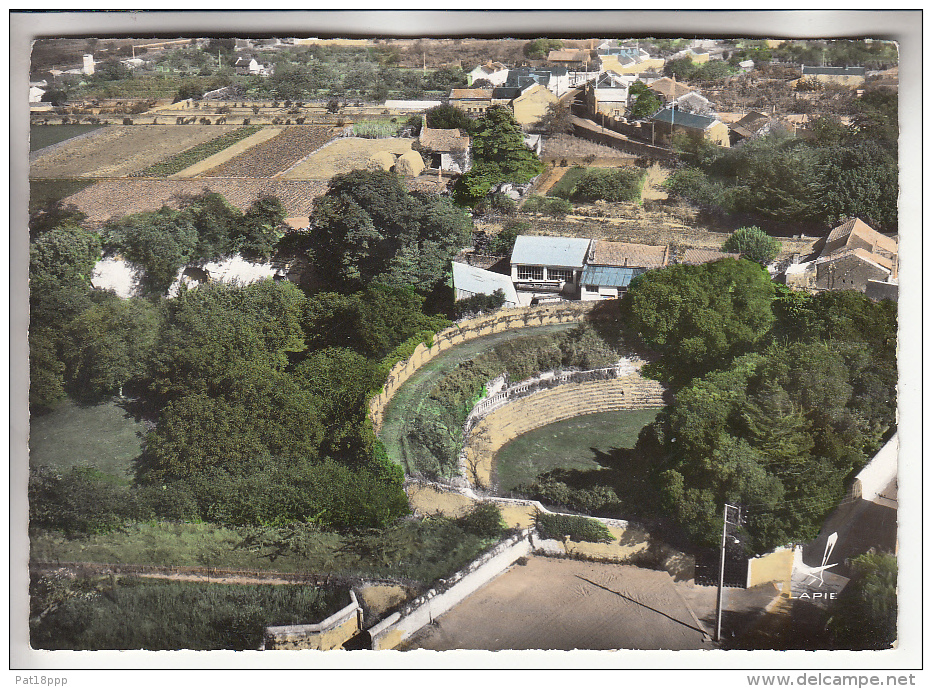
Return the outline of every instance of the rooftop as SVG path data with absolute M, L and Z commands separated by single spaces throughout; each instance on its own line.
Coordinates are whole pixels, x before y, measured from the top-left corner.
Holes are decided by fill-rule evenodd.
M 712 117 L 690 113 L 684 111 L 665 108 L 652 116 L 652 120 L 689 128 L 694 129 L 704 130 L 720 120 Z
M 516 240 L 511 257 L 511 264 L 535 265 L 579 268 L 583 266 L 591 240 L 584 238 L 533 236 L 520 235 Z
M 478 294 L 492 294 L 500 288 L 505 294 L 505 306 L 515 306 L 519 303 L 517 295 L 510 276 L 482 269 L 462 263 L 454 262 L 452 264 L 454 285 L 455 289 Z
M 866 76 L 866 68 L 862 67 L 834 67 L 812 66 L 802 65 L 802 72 L 803 76 L 810 75 L 849 76 Z
M 634 276 L 646 272 L 646 268 L 634 267 L 600 266 L 589 265 L 585 267 L 581 279 L 581 283 L 587 285 L 593 285 L 605 287 L 612 287 L 627 288 Z
M 673 100 L 694 90 L 690 87 L 674 80 L 668 77 L 662 77 L 651 83 L 649 89 L 661 95 L 668 100 Z
M 599 265 L 603 266 L 657 268 L 663 267 L 667 261 L 667 248 L 663 246 L 657 246 L 600 240 L 595 240 L 592 245 L 588 261 L 590 265 Z

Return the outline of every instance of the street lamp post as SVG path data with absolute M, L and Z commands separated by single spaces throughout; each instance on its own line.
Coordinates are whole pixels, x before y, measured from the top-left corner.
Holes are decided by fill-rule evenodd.
M 716 626 L 715 641 L 721 641 L 721 625 L 723 606 L 724 576 L 725 563 L 726 543 L 728 535 L 728 525 L 731 523 L 738 525 L 741 519 L 741 512 L 740 508 L 726 503 L 724 507 L 723 532 L 721 545 L 718 589 L 716 611 Z M 729 508 L 732 512 L 733 522 L 729 522 Z

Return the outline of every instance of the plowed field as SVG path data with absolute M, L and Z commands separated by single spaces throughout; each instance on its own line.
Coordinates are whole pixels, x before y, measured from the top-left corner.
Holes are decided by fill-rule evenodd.
M 140 179 L 103 180 L 67 198 L 65 203 L 72 203 L 88 216 L 89 221 L 99 223 L 117 216 L 156 210 L 165 205 L 176 206 L 184 196 L 195 195 L 207 190 L 222 194 L 230 203 L 242 210 L 246 210 L 251 203 L 260 198 L 271 195 L 280 199 L 286 211 L 286 217 L 308 217 L 311 211 L 314 198 L 326 193 L 327 182 L 303 181 L 287 181 L 264 179 L 233 179 L 213 178 L 189 180 L 162 180 Z
M 64 142 L 45 154 L 38 154 L 30 166 L 30 177 L 36 178 L 101 177 L 121 177 L 146 168 L 201 143 L 211 140 L 227 132 L 237 129 L 236 125 L 207 126 L 145 125 L 113 125 L 99 129 L 88 136 Z
M 203 173 L 201 177 L 233 177 L 270 178 L 283 172 L 309 154 L 318 149 L 334 137 L 332 127 L 295 126 L 287 128 L 278 135 L 271 139 L 258 144 L 232 159 Z
M 406 139 L 388 138 L 384 139 L 340 138 L 308 158 L 282 176 L 284 179 L 305 180 L 328 180 L 338 174 L 349 172 L 355 169 L 365 169 L 370 158 L 377 152 L 388 151 L 394 154 L 402 154 L 411 149 L 414 139 Z

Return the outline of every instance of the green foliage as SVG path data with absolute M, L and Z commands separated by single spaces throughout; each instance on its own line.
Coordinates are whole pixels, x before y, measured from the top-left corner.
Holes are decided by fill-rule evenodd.
M 468 298 L 456 301 L 453 307 L 453 319 L 458 320 L 465 318 L 474 317 L 480 314 L 493 311 L 501 307 L 505 301 L 505 296 L 503 290 L 499 289 L 492 294 L 475 294 Z
M 265 626 L 300 624 L 320 621 L 339 609 L 347 600 L 345 592 L 330 591 L 309 586 L 245 585 L 211 584 L 130 578 L 62 581 L 52 574 L 33 578 L 31 585 L 30 643 L 33 647 L 51 650 L 180 650 L 256 650 L 262 644 Z
M 466 533 L 475 535 L 482 539 L 498 539 L 504 534 L 507 528 L 499 508 L 494 502 L 477 502 L 468 513 L 456 520 L 457 525 Z
M 164 161 L 155 164 L 132 175 L 143 177 L 167 177 L 183 170 L 227 148 L 259 131 L 262 127 L 254 125 L 241 127 L 221 135 L 211 140 L 188 149 Z
M 135 214 L 110 222 L 102 232 L 105 252 L 109 254 L 118 253 L 127 261 L 143 270 L 142 286 L 151 293 L 164 293 L 174 281 L 180 269 L 193 257 L 198 238 L 197 230 L 184 212 L 164 207 L 156 212 Z
M 590 518 L 571 515 L 537 512 L 535 518 L 535 527 L 542 538 L 561 540 L 568 536 L 570 540 L 580 542 L 609 543 L 614 542 L 614 537 L 603 523 Z
M 334 177 L 330 182 L 327 194 L 316 202 L 311 221 L 315 229 L 312 240 L 312 256 L 322 275 L 331 275 L 338 286 L 359 287 L 375 282 L 397 287 L 411 287 L 427 292 L 448 274 L 450 258 L 470 240 L 471 222 L 462 211 L 442 197 L 408 194 L 395 174 L 383 171 L 356 171 Z
M 525 44 L 523 51 L 525 57 L 534 60 L 539 60 L 546 59 L 552 50 L 561 50 L 563 47 L 563 41 L 556 39 L 538 38 Z
M 441 105 L 428 109 L 426 112 L 427 126 L 432 129 L 459 129 L 465 133 L 469 133 L 472 129 L 474 122 L 463 110 L 451 105 Z
M 722 252 L 739 253 L 742 257 L 761 264 L 766 265 L 773 261 L 779 253 L 781 248 L 781 243 L 756 226 L 739 228 L 729 236 L 722 247 Z
M 677 265 L 662 270 L 650 271 L 635 278 L 624 298 L 622 308 L 629 320 L 630 328 L 651 348 L 663 354 L 662 369 L 667 380 L 685 381 L 706 371 L 726 365 L 731 358 L 750 350 L 767 336 L 773 321 L 771 305 L 775 289 L 767 273 L 760 266 L 745 260 L 723 259 L 715 262 L 698 266 Z
M 459 178 L 454 189 L 454 198 L 459 205 L 471 206 L 487 195 L 493 186 L 503 182 L 526 183 L 541 173 L 543 169 L 542 161 L 524 144 L 524 135 L 510 108 L 502 106 L 492 106 L 475 123 L 472 137 L 473 167 Z
M 589 513 L 601 511 L 619 506 L 619 497 L 613 488 L 603 485 L 597 485 L 590 488 L 582 488 L 572 487 L 566 483 L 551 476 L 546 476 L 539 479 L 528 486 L 519 487 L 519 492 L 550 505 L 563 506 L 571 510 Z
M 282 237 L 285 215 L 284 207 L 278 198 L 269 196 L 256 200 L 243 215 L 241 223 L 231 236 L 235 246 L 244 256 L 255 259 L 266 260 L 272 255 L 274 248 Z
M 659 97 L 643 82 L 639 80 L 632 84 L 629 90 L 629 98 L 631 105 L 629 112 L 629 117 L 636 120 L 645 119 L 657 112 L 662 107 L 662 103 Z
M 549 104 L 545 113 L 540 119 L 537 124 L 537 129 L 552 135 L 573 133 L 574 129 L 571 110 L 568 104 L 558 101 Z
M 853 559 L 855 575 L 839 596 L 827 625 L 836 648 L 855 650 L 881 650 L 891 648 L 897 639 L 897 612 L 898 608 L 897 585 L 897 561 L 894 555 L 880 552 L 868 552 Z
M 610 202 L 639 202 L 646 174 L 643 170 L 624 167 L 615 169 L 597 168 L 588 169 L 575 185 L 572 194 L 572 200 L 579 202 L 591 202 L 599 200 Z
M 505 222 L 500 232 L 492 238 L 489 249 L 493 255 L 510 256 L 513 250 L 516 239 L 519 235 L 529 233 L 531 226 L 527 221 L 510 220 Z

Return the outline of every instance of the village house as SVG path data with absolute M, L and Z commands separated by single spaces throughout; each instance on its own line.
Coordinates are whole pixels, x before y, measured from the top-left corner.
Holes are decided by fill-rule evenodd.
M 466 172 L 471 168 L 470 145 L 470 137 L 458 129 L 430 129 L 426 123 L 426 116 L 422 116 L 422 126 L 418 142 L 428 158 L 430 169 L 441 170 L 461 174 Z
M 516 240 L 511 257 L 511 278 L 522 304 L 526 305 L 535 297 L 560 295 L 565 298 L 578 299 L 580 279 L 589 249 L 590 240 L 585 238 L 534 236 L 520 235 Z
M 498 86 L 504 84 L 509 74 L 509 68 L 505 65 L 499 62 L 490 62 L 483 65 L 479 65 L 467 74 L 467 86 L 472 86 L 474 82 L 481 80 L 488 81 L 490 86 Z
M 741 143 L 747 140 L 761 136 L 765 134 L 770 130 L 772 123 L 770 116 L 764 113 L 752 111 L 740 119 L 729 126 L 730 132 L 730 140 L 732 147 Z
M 548 54 L 547 61 L 552 67 L 560 67 L 566 70 L 570 87 L 576 87 L 596 77 L 602 71 L 601 60 L 597 55 L 593 60 L 592 53 L 588 50 L 553 50 Z
M 452 89 L 448 100 L 449 104 L 462 110 L 472 117 L 481 117 L 492 105 L 492 88 L 469 88 L 467 89 Z
M 695 90 L 678 98 L 674 101 L 675 107 L 679 110 L 696 114 L 711 116 L 715 114 L 715 108 L 712 102 Z
M 694 64 L 704 64 L 709 62 L 710 58 L 710 52 L 696 52 L 690 47 L 671 56 L 668 60 L 678 60 L 686 58 L 690 59 Z
M 675 134 L 684 133 L 692 137 L 704 139 L 723 147 L 730 147 L 729 128 L 722 121 L 710 116 L 690 113 L 673 108 L 664 108 L 650 118 L 653 127 L 652 142 L 657 145 L 670 145 Z
M 516 85 L 496 87 L 492 89 L 452 89 L 448 103 L 462 110 L 472 117 L 480 117 L 493 105 L 509 106 L 513 111 L 515 119 L 523 128 L 534 127 L 546 113 L 549 105 L 559 100 L 547 87 L 531 77 L 518 77 Z
M 638 78 L 629 74 L 624 76 L 609 71 L 602 74 L 595 80 L 586 84 L 583 95 L 587 110 L 591 115 L 600 114 L 612 117 L 621 117 L 626 113 L 628 105 L 630 87 Z
M 790 265 L 778 279 L 791 287 L 810 290 L 854 290 L 867 293 L 883 294 L 885 299 L 895 294 L 898 277 L 898 240 L 879 233 L 859 219 L 855 218 L 835 228 L 817 244 L 810 260 Z
M 664 105 L 674 102 L 679 98 L 692 92 L 693 89 L 682 83 L 668 77 L 663 77 L 647 84 L 649 89 L 660 98 Z
M 563 66 L 553 65 L 545 68 L 521 68 L 509 70 L 506 81 L 502 85 L 506 87 L 527 87 L 531 80 L 546 87 L 558 98 L 568 93 L 570 89 L 569 74 Z
M 269 76 L 273 70 L 272 66 L 260 64 L 254 57 L 246 56 L 241 56 L 234 62 L 234 72 L 238 75 L 252 75 Z
M 604 43 L 596 50 L 600 60 L 600 67 L 602 71 L 609 71 L 622 75 L 636 75 L 646 71 L 662 70 L 666 60 L 659 57 L 653 57 L 645 50 L 636 46 L 612 46 Z

